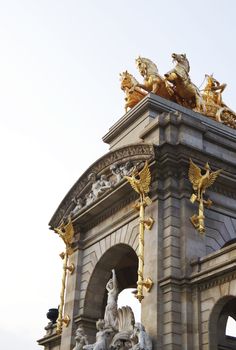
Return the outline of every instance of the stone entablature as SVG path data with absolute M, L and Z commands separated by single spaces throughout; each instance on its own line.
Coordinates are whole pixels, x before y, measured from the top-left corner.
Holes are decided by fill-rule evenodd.
M 198 286 L 199 290 L 209 289 L 209 288 L 229 282 L 234 279 L 236 280 L 236 242 L 235 244 L 230 245 L 215 252 L 205 257 L 201 258 L 196 261 L 192 262 L 193 271 L 190 278 L 190 283 Z M 236 289 L 235 292 L 236 295 Z

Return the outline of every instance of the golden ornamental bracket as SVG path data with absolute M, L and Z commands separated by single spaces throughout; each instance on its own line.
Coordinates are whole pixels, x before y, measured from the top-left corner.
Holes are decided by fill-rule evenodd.
M 153 218 L 150 217 L 146 218 L 145 215 L 145 207 L 153 202 L 151 200 L 146 194 L 149 192 L 149 188 L 151 180 L 151 173 L 146 160 L 144 167 L 139 173 L 135 167 L 132 172 L 131 176 L 125 176 L 125 177 L 132 187 L 140 196 L 139 201 L 135 203 L 134 208 L 139 211 L 139 238 L 138 261 L 138 276 L 136 298 L 141 302 L 144 297 L 143 292 L 143 287 L 145 287 L 148 292 L 151 290 L 153 283 L 152 279 L 150 277 L 144 280 L 143 274 L 144 266 L 144 234 L 145 230 L 151 230 L 154 222 Z
M 222 169 L 212 172 L 210 167 L 208 163 L 205 164 L 205 173 L 202 175 L 201 169 L 190 159 L 189 174 L 188 172 L 189 179 L 192 184 L 194 192 L 190 198 L 191 203 L 195 203 L 196 200 L 199 203 L 198 214 L 199 215 L 195 214 L 189 219 L 193 225 L 202 235 L 205 231 L 205 226 L 204 205 L 208 208 L 212 205 L 212 201 L 209 198 L 204 200 L 204 196 L 206 189 L 212 185 L 222 170 Z
M 58 334 L 61 334 L 63 326 L 64 324 L 67 328 L 70 322 L 70 318 L 67 314 L 63 316 L 65 300 L 65 294 L 67 274 L 68 272 L 71 274 L 74 272 L 75 268 L 74 263 L 68 264 L 69 257 L 73 252 L 73 250 L 71 246 L 73 239 L 74 235 L 74 231 L 72 222 L 70 216 L 65 224 L 64 220 L 61 225 L 57 228 L 54 228 L 54 231 L 61 237 L 65 244 L 65 252 L 60 253 L 60 256 L 63 261 L 63 268 L 62 281 L 60 297 L 60 302 L 58 314 L 57 325 L 57 329 L 56 329 Z

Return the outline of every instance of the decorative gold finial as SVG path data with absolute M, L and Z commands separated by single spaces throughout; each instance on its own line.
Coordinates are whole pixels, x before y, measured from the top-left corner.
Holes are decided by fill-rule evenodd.
M 190 201 L 193 203 L 197 200 L 199 203 L 199 211 L 198 215 L 194 214 L 190 219 L 194 227 L 202 234 L 205 232 L 205 226 L 204 205 L 206 205 L 208 209 L 212 204 L 212 201 L 208 198 L 206 201 L 203 196 L 205 193 L 206 188 L 210 187 L 215 181 L 218 176 L 223 169 L 218 170 L 214 172 L 210 172 L 210 167 L 208 163 L 205 164 L 205 174 L 202 175 L 201 170 L 190 158 L 189 176 L 189 179 L 193 186 L 193 190 L 196 192 L 191 195 Z
M 66 250 L 60 254 L 60 256 L 63 260 L 63 267 L 62 284 L 60 296 L 60 303 L 57 322 L 57 333 L 61 335 L 63 324 L 67 327 L 70 321 L 70 317 L 67 315 L 63 315 L 65 299 L 66 280 L 67 276 L 67 272 L 68 270 L 71 275 L 74 271 L 75 267 L 73 263 L 69 264 L 68 266 L 68 261 L 69 255 L 73 254 L 73 250 L 71 246 L 73 239 L 74 235 L 74 231 L 72 222 L 70 216 L 65 223 L 64 219 L 63 221 L 59 227 L 55 228 L 54 229 L 54 230 L 61 238 L 64 242 L 66 246 Z
M 153 284 L 151 278 L 144 279 L 143 275 L 144 265 L 144 233 L 145 229 L 151 230 L 152 226 L 154 222 L 153 218 L 149 217 L 150 218 L 145 218 L 145 206 L 150 205 L 152 202 L 150 198 L 146 195 L 149 191 L 150 184 L 151 180 L 151 173 L 146 160 L 144 167 L 139 173 L 137 169 L 138 168 L 134 168 L 131 177 L 127 176 L 123 176 L 125 177 L 135 191 L 140 195 L 139 201 L 135 204 L 135 208 L 139 211 L 139 238 L 138 269 L 138 274 L 137 289 L 136 298 L 141 302 L 144 297 L 143 294 L 143 287 L 145 287 L 149 293 Z

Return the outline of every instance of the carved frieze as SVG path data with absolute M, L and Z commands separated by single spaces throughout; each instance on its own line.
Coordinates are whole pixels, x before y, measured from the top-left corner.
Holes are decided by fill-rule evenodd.
M 51 220 L 49 224 L 52 228 L 58 226 L 63 218 L 70 216 L 73 218 L 77 216 L 79 212 L 88 207 L 94 202 L 118 186 L 118 185 L 123 179 L 123 177 L 129 175 L 132 170 L 133 166 L 137 166 L 146 160 L 150 160 L 154 159 L 155 152 L 154 150 L 154 146 L 149 144 L 133 144 L 108 153 L 93 164 L 88 168 L 71 189 L 62 202 Z

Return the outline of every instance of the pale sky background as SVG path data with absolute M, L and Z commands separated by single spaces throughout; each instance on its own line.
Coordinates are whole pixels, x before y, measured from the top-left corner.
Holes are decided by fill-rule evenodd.
M 236 27 L 235 22 L 236 4 L 234 0 L 163 1 L 103 0 L 0 0 L 0 40 L 1 44 L 0 67 L 0 116 L 1 182 L 1 238 L 0 343 L 1 349 L 33 350 L 40 349 L 36 342 L 45 332 L 43 328 L 47 324 L 46 313 L 50 307 L 58 307 L 62 267 L 59 255 L 63 246 L 56 234 L 48 230 L 48 222 L 61 201 L 71 187 L 91 163 L 108 151 L 108 146 L 100 139 L 124 113 L 124 95 L 120 88 L 119 73 L 127 69 L 141 82 L 141 78 L 135 67 L 135 58 L 139 55 L 153 59 L 162 75 L 173 67 L 171 52 L 186 53 L 191 65 L 190 74 L 193 82 L 199 86 L 203 83 L 205 73 L 214 73 L 217 80 L 228 84 L 223 96 L 225 102 L 236 111 L 236 76 L 235 49 Z

